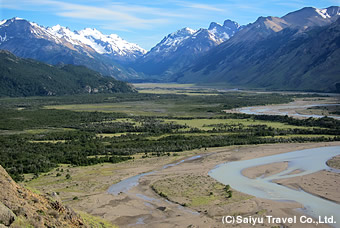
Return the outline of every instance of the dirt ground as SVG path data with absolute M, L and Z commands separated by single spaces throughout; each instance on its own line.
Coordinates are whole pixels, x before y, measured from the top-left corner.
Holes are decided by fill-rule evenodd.
M 232 226 L 243 227 L 254 227 L 249 224 L 226 225 L 222 223 L 223 216 L 238 216 L 236 215 L 259 217 L 266 215 L 271 215 L 277 217 L 288 217 L 299 216 L 303 215 L 294 209 L 303 207 L 299 204 L 294 202 L 279 202 L 257 198 L 233 190 L 233 196 L 229 199 L 223 191 L 223 186 L 208 176 L 208 172 L 217 165 L 225 162 L 249 159 L 292 151 L 325 146 L 339 146 L 340 142 L 331 142 L 327 143 L 282 144 L 264 145 L 237 146 L 185 152 L 182 157 L 167 156 L 156 158 L 137 159 L 119 164 L 108 164 L 89 167 L 72 167 L 68 168 L 72 176 L 71 180 L 50 181 L 51 177 L 55 174 L 43 176 L 28 183 L 28 186 L 33 187 L 41 191 L 59 191 L 64 202 L 75 208 L 103 218 L 121 227 L 228 227 Z M 339 202 L 339 174 L 323 172 L 300 177 L 304 180 L 287 180 L 284 184 L 290 187 L 296 187 L 296 182 L 300 183 L 299 187 L 314 194 Z M 127 192 L 116 195 L 107 194 L 107 190 L 110 185 L 126 178 L 152 170 L 156 172 L 141 178 L 138 185 Z M 256 172 L 246 175 L 253 178 L 264 174 L 269 175 L 285 169 L 287 163 L 280 163 L 273 166 L 261 167 Z M 176 166 L 162 169 L 163 166 L 197 154 L 203 154 L 201 158 L 184 162 Z M 276 227 L 275 223 L 265 223 L 254 226 L 256 227 Z M 289 227 L 311 227 L 300 224 L 293 224 L 285 223 Z M 322 195 L 320 191 L 321 187 L 328 190 Z M 156 191 L 161 189 L 163 195 L 157 194 Z M 285 224 L 278 221 L 277 225 Z M 74 195 L 79 198 L 74 200 Z M 250 171 L 244 170 L 245 174 Z

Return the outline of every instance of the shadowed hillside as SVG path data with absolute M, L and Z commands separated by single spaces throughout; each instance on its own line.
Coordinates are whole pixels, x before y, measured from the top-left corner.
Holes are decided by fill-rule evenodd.
M 0 51 L 0 96 L 9 96 L 13 97 L 20 96 L 34 96 L 57 95 L 73 94 L 92 93 L 130 93 L 135 91 L 131 86 L 124 82 L 122 82 L 110 77 L 104 77 L 99 73 L 82 66 L 67 65 L 55 66 L 50 65 L 30 59 L 24 59 L 17 57 L 9 52 L 5 51 Z

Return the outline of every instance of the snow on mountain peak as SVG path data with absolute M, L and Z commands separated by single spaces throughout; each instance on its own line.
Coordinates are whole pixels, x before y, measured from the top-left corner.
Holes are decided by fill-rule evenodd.
M 153 48 L 156 52 L 158 52 L 162 49 L 172 47 L 177 47 L 180 43 L 189 38 L 197 31 L 190 28 L 186 27 L 170 34 L 163 38 L 164 39 Z M 169 51 L 168 49 L 167 51 Z
M 146 50 L 143 49 L 136 44 L 127 42 L 116 34 L 106 35 L 102 34 L 101 32 L 96 29 L 87 28 L 85 29 L 80 31 L 77 33 L 88 40 L 88 45 L 95 49 L 98 53 L 103 54 L 115 54 L 115 53 L 122 56 L 134 55 L 135 54 L 141 55 L 146 53 Z
M 101 33 L 101 32 L 94 28 L 86 28 L 77 32 L 79 33 L 79 34 L 83 36 L 88 37 L 90 36 L 96 38 L 96 39 L 100 39 L 101 38 L 105 36 Z
M 331 16 L 327 13 L 327 9 L 315 9 L 315 10 L 322 18 L 326 19 L 327 18 L 331 18 Z
M 133 59 L 146 53 L 146 50 L 143 49 L 136 44 L 130 43 L 124 40 L 115 34 L 105 35 L 96 29 L 86 28 L 80 31 L 71 31 L 68 27 L 64 27 L 58 24 L 52 27 L 44 27 L 32 22 L 27 21 L 18 17 L 7 20 L 0 21 L 0 27 L 6 26 L 6 27 L 17 21 L 22 21 L 27 22 L 26 25 L 32 35 L 36 37 L 41 39 L 45 39 L 67 47 L 73 50 L 88 53 L 89 56 L 96 52 L 100 54 L 104 54 L 118 58 L 123 61 L 129 59 Z
M 8 20 L 4 20 L 0 21 L 0 26 L 6 23 L 7 21 Z
M 197 30 L 192 29 L 187 27 L 185 27 L 184 30 L 192 34 L 196 32 Z
M 50 31 L 52 31 L 58 33 L 58 31 L 63 30 L 61 29 L 66 29 L 66 28 L 61 26 L 61 25 L 58 24 L 54 26 L 50 28 L 49 27 Z
M 187 44 L 187 41 L 191 43 L 193 42 L 197 42 L 197 46 L 201 46 L 200 42 L 205 43 L 209 39 L 215 46 L 225 41 L 235 34 L 235 33 L 242 28 L 237 23 L 229 20 L 225 21 L 223 26 L 215 22 L 211 23 L 208 29 L 203 29 L 195 30 L 187 27 L 183 28 L 164 37 L 162 41 L 155 46 L 147 55 L 152 56 L 158 53 L 169 53 L 176 52 L 178 49 L 180 47 Z M 206 47 L 201 47 L 202 50 L 206 50 Z
M 13 20 L 11 21 L 14 21 L 25 20 L 25 19 L 17 17 L 15 17 L 11 19 Z
M 86 28 L 82 30 L 78 31 L 72 31 L 68 28 L 58 25 L 48 28 L 49 32 L 54 35 L 61 39 L 61 38 L 72 44 L 77 46 L 81 46 L 86 45 L 90 47 L 95 51 L 100 54 L 111 54 L 115 56 L 128 56 L 141 55 L 146 53 L 146 51 L 135 44 L 127 42 L 115 34 L 107 35 L 102 34 L 101 32 L 94 28 Z
M 191 35 L 195 33 L 197 31 L 190 28 L 186 27 L 184 28 L 183 28 L 172 33 L 167 36 L 168 37 L 174 38 L 177 37 L 186 37 Z
M 19 18 L 17 17 L 13 17 L 13 18 L 7 20 L 7 19 L 0 21 L 0 26 L 5 25 L 3 26 L 7 26 L 13 23 L 13 22 L 20 21 L 26 21 L 28 23 L 25 19 Z
M 208 31 L 211 35 L 210 34 L 210 39 L 214 41 L 215 43 L 219 44 L 227 40 L 231 37 L 238 31 L 241 29 L 240 25 L 236 22 L 229 20 L 225 20 L 223 26 L 221 24 L 214 22 L 211 23 L 208 29 Z

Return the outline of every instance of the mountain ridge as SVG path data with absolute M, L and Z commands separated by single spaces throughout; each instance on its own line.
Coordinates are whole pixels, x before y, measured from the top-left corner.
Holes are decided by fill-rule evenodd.
M 135 89 L 128 85 L 127 83 L 119 81 L 111 77 L 104 77 L 99 73 L 91 70 L 83 66 L 65 65 L 53 66 L 31 59 L 24 59 L 17 57 L 8 51 L 0 50 L 0 96 L 8 96 L 12 97 L 23 96 L 48 96 L 74 94 L 99 93 L 131 92 L 135 92 Z
M 123 56 L 115 56 L 112 54 L 101 54 L 97 52 L 90 46 L 72 38 L 72 36 L 77 36 L 75 33 L 64 27 L 60 27 L 61 31 L 69 34 L 66 36 L 57 36 L 58 31 L 50 32 L 54 29 L 43 27 L 35 23 L 19 18 L 14 18 L 5 20 L 0 23 L 0 49 L 7 50 L 20 57 L 25 58 L 30 58 L 50 64 L 55 65 L 61 63 L 65 64 L 82 65 L 86 66 L 105 75 L 114 77 L 118 79 L 123 79 L 128 77 L 135 78 L 140 76 L 131 69 L 123 67 L 119 62 Z M 131 54 L 126 57 L 129 58 L 135 54 Z M 94 45 L 95 41 L 93 41 L 92 46 Z M 90 44 L 92 42 L 87 39 Z M 110 47 L 110 45 L 104 42 L 106 44 Z
M 323 58 L 320 53 L 331 58 L 325 58 L 327 68 L 318 65 L 320 74 L 329 74 L 332 68 L 327 61 L 337 66 L 332 59 L 338 47 L 329 41 L 320 38 L 328 49 L 328 53 L 324 53 L 324 48 L 313 43 L 311 35 L 317 38 L 318 34 L 309 31 L 329 26 L 337 21 L 340 16 L 340 6 L 333 6 L 323 9 L 306 7 L 279 17 L 270 16 L 266 17 L 260 17 L 254 22 L 244 26 L 230 20 L 225 20 L 223 25 L 212 21 L 208 28 L 195 29 L 183 28 L 167 35 L 148 52 L 133 44 L 127 43 L 115 35 L 104 35 L 96 29 L 86 29 L 73 32 L 69 29 L 59 25 L 46 28 L 19 18 L 0 21 L 0 48 L 9 50 L 21 57 L 31 58 L 51 64 L 63 64 L 84 65 L 105 75 L 134 82 L 160 82 L 223 83 L 233 86 L 264 87 L 270 89 L 277 89 L 280 85 L 274 82 L 270 85 L 267 74 L 274 76 L 278 75 L 276 81 L 281 81 L 282 89 L 310 89 L 315 90 L 317 86 L 299 86 L 299 80 L 295 79 L 297 85 L 289 84 L 281 78 L 290 78 L 282 74 L 288 74 L 297 79 L 298 75 L 304 77 L 316 68 L 312 65 L 319 62 L 313 59 Z M 294 55 L 299 56 L 294 62 L 300 62 L 300 68 L 296 70 L 294 63 L 284 59 L 303 46 L 302 40 L 309 43 L 310 47 L 306 47 L 307 52 L 302 50 Z M 18 23 L 13 25 L 10 33 L 6 33 L 6 28 L 9 21 Z M 337 82 L 333 81 L 333 86 L 327 85 L 322 90 L 333 91 Z M 328 29 L 323 31 L 337 39 L 337 35 Z M 115 48 L 112 42 L 120 42 L 121 48 Z M 321 50 L 314 52 L 312 46 Z M 281 63 L 276 61 L 273 56 L 280 59 Z M 125 50 L 132 50 L 131 54 Z M 295 72 L 287 69 L 295 69 Z M 283 61 L 286 65 L 282 66 Z
M 320 15 L 311 21 L 309 16 L 305 17 L 305 24 L 288 22 L 281 18 L 269 17 L 261 17 L 255 22 L 247 26 L 232 38 L 211 51 L 183 70 L 172 79 L 182 83 L 222 83 L 232 86 L 240 87 L 273 89 L 333 92 L 337 92 L 340 80 L 340 68 L 338 67 L 337 60 L 340 56 L 339 35 L 340 13 L 336 13 L 325 25 L 319 26 L 325 22 L 319 22 L 325 19 Z M 306 10 L 303 9 L 296 12 L 298 15 Z M 326 9 L 335 10 L 334 6 Z M 310 7 L 306 9 L 310 12 Z
M 166 77 L 176 72 L 179 68 L 183 67 L 193 61 L 198 57 L 212 48 L 222 43 L 230 38 L 242 28 L 238 23 L 230 20 L 225 20 L 223 26 L 215 22 L 210 23 L 208 30 L 203 28 L 196 30 L 188 28 L 183 28 L 165 36 L 160 42 L 141 58 L 137 59 L 133 64 L 132 69 L 145 75 L 145 78 L 157 78 L 161 80 L 168 78 Z

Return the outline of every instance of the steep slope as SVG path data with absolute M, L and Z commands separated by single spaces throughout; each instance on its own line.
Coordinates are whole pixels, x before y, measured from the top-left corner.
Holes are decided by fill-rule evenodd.
M 64 65 L 58 66 L 58 67 L 46 64 L 30 59 L 22 59 L 15 56 L 7 51 L 0 50 L 0 96 L 18 96 L 51 95 L 77 94 L 80 93 L 103 93 L 126 92 L 134 92 L 135 90 L 127 84 L 110 77 L 104 77 L 99 73 L 88 69 L 82 66 Z
M 60 63 L 78 65 L 83 65 L 100 72 L 104 75 L 111 76 L 122 79 L 129 77 L 139 77 L 135 72 L 121 66 L 117 61 L 127 61 L 142 55 L 146 52 L 136 45 L 128 43 L 120 38 L 116 35 L 105 36 L 96 30 L 86 29 L 79 32 L 73 32 L 66 28 L 59 26 L 55 26 L 51 28 L 46 28 L 19 18 L 14 18 L 9 20 L 5 20 L 0 23 L 0 49 L 7 50 L 18 56 L 25 58 L 31 58 L 51 64 L 58 64 Z
M 4 167 L 0 166 L 0 183 L 1 187 L 0 200 L 0 205 L 1 209 L 0 215 L 1 219 L 0 223 L 7 226 L 26 227 L 54 227 L 52 226 L 61 227 L 80 227 L 85 224 L 82 219 L 72 209 L 65 207 L 58 201 L 34 193 L 16 184 L 3 168 Z
M 179 73 L 174 80 L 179 82 L 210 83 L 223 83 L 231 86 L 291 90 L 336 91 L 340 84 L 340 68 L 339 64 L 340 48 L 339 7 L 330 7 L 325 9 L 306 8 L 289 14 L 281 18 L 271 17 L 261 17 L 254 23 L 247 26 L 228 41 L 210 51 L 191 66 Z
M 138 72 L 142 72 L 148 77 L 163 78 L 173 74 L 183 67 L 184 67 L 191 63 L 201 55 L 216 46 L 227 40 L 240 30 L 242 29 L 237 23 L 229 20 L 226 20 L 223 25 L 213 22 L 210 25 L 208 29 L 203 29 L 195 30 L 188 28 L 184 28 L 168 35 L 145 55 L 134 63 L 132 67 Z
M 81 227 L 85 228 L 90 227 L 114 228 L 115 226 L 109 224 L 105 221 L 98 222 L 95 225 L 93 220 L 89 223 L 86 218 L 82 218 L 81 216 L 92 217 L 84 213 L 80 215 L 68 207 L 63 205 L 56 193 L 52 193 L 49 195 L 44 195 L 37 194 L 19 185 L 13 181 L 4 168 L 0 164 L 0 185 L 1 189 L 0 194 L 0 227 L 38 227 L 36 228 L 45 227 Z M 100 218 L 94 219 L 100 221 Z

